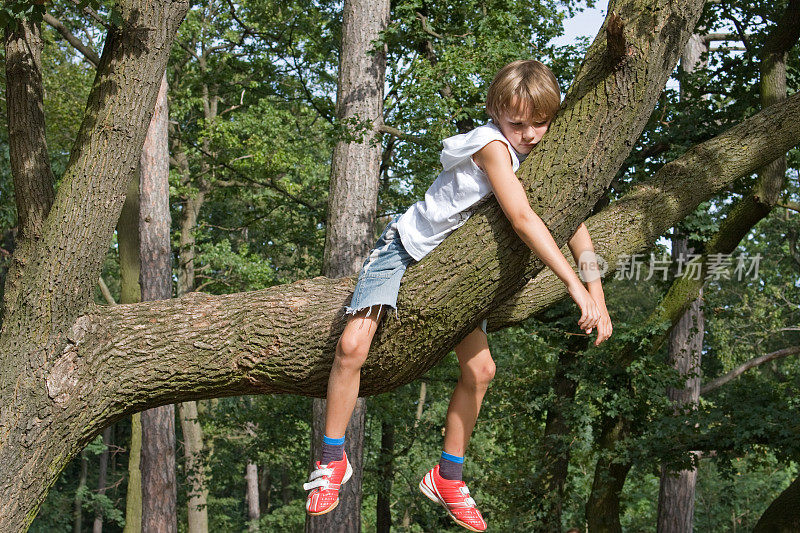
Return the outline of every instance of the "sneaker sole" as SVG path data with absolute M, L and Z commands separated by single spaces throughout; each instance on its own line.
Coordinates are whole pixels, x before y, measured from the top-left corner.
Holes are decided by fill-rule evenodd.
M 486 530 L 480 530 L 458 519 L 449 509 L 444 501 L 439 498 L 437 494 L 424 483 L 424 478 L 419 484 L 419 489 L 427 498 L 443 507 L 454 522 L 468 530 L 480 533 Z
M 326 514 L 334 510 L 338 505 L 340 501 L 338 497 L 332 505 L 323 511 L 317 512 L 313 512 L 306 510 L 307 514 L 311 516 L 318 516 Z M 346 472 L 342 480 L 340 487 L 344 485 L 353 475 L 353 470 L 348 460 Z

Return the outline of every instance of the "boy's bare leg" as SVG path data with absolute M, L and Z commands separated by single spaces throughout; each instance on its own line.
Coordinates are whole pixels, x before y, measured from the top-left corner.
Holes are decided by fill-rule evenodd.
M 358 395 L 360 383 L 360 370 L 368 354 L 372 339 L 377 329 L 380 318 L 383 312 L 382 307 L 378 313 L 374 308 L 371 313 L 366 309 L 360 311 L 350 318 L 337 344 L 335 357 L 329 378 L 327 392 L 325 434 L 331 438 L 339 438 L 344 437 L 347 426 L 352 414 Z
M 448 454 L 463 457 L 468 443 L 476 422 L 482 401 L 489 384 L 495 373 L 495 365 L 490 353 L 486 335 L 480 328 L 476 328 L 460 343 L 456 346 L 455 351 L 458 358 L 461 370 L 461 375 L 451 398 L 446 418 L 443 450 Z

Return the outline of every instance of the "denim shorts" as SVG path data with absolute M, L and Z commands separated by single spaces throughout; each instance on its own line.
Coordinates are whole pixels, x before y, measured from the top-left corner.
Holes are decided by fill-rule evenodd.
M 352 315 L 361 310 L 369 308 L 368 317 L 372 312 L 372 306 L 378 306 L 376 312 L 380 313 L 383 306 L 390 306 L 397 311 L 397 299 L 402 278 L 408 266 L 416 262 L 408 253 L 402 244 L 397 227 L 397 222 L 401 215 L 396 215 L 386 226 L 371 252 L 363 264 L 350 303 L 346 308 L 346 313 Z M 485 334 L 487 331 L 487 321 L 485 318 L 480 326 Z
M 378 313 L 384 304 L 397 310 L 397 300 L 401 280 L 407 267 L 416 262 L 408 253 L 402 245 L 397 227 L 397 221 L 401 215 L 396 215 L 387 225 L 361 268 L 356 286 L 350 302 L 346 309 L 346 314 L 354 314 L 358 311 L 366 308 L 370 308 L 369 314 L 373 306 L 379 306 Z

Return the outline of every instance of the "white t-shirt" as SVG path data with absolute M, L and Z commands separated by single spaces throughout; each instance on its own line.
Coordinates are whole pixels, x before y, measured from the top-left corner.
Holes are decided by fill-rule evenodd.
M 511 156 L 513 172 L 516 172 L 525 156 L 516 152 L 497 126 L 490 122 L 467 133 L 453 136 L 442 140 L 443 148 L 440 158 L 443 170 L 425 193 L 425 197 L 410 207 L 400 218 L 397 223 L 401 241 L 405 249 L 415 260 L 419 261 L 469 218 L 478 206 L 486 200 L 492 192 L 491 185 L 485 172 L 479 168 L 472 158 L 473 154 L 494 140 L 502 141 L 507 147 Z

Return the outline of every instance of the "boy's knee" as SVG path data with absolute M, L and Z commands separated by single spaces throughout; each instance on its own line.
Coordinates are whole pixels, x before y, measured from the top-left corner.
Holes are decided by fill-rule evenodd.
M 489 360 L 480 363 L 470 368 L 462 370 L 462 380 L 469 385 L 478 388 L 487 388 L 494 377 L 496 370 L 496 365 L 492 359 L 487 359 Z
M 357 336 L 343 335 L 337 344 L 336 357 L 338 364 L 348 367 L 360 368 L 366 359 L 369 349 L 369 343 L 365 342 Z

